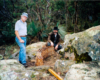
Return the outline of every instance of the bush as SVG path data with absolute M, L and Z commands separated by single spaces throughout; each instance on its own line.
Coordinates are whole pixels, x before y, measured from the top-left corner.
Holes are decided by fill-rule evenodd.
M 28 30 L 28 35 L 33 36 L 33 37 L 37 36 L 38 33 L 41 29 L 42 28 L 37 26 L 39 25 L 35 25 L 33 21 L 28 25 L 27 32 Z

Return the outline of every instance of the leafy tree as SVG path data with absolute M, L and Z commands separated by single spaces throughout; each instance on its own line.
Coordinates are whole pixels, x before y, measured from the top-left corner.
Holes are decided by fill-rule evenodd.
M 14 43 L 15 41 L 14 27 L 15 23 L 19 18 L 20 20 L 20 16 L 22 12 L 27 12 L 29 15 L 29 17 L 27 21 L 28 25 L 28 34 L 29 38 L 31 35 L 31 39 L 34 39 L 37 35 L 39 40 L 44 40 L 44 38 L 47 38 L 49 32 L 51 32 L 53 27 L 56 26 L 58 26 L 60 30 L 59 32 L 63 37 L 64 38 L 65 33 L 70 31 L 71 32 L 78 32 L 100 24 L 100 11 L 99 9 L 100 5 L 100 1 L 87 1 L 81 0 L 83 1 L 61 0 L 1 0 L 0 3 L 0 45 L 3 44 L 10 43 Z

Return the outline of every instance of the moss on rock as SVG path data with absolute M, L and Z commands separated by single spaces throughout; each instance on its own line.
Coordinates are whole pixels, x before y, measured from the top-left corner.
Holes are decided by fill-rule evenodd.
M 31 75 L 31 78 L 34 78 L 35 76 L 33 72 Z
M 87 52 L 80 55 L 78 55 L 76 49 L 74 47 L 74 53 L 76 62 L 78 63 L 82 63 L 84 61 L 92 61 L 91 57 L 89 56 Z
M 67 48 L 63 49 L 66 51 L 64 52 L 69 52 L 70 53 L 74 52 L 75 57 L 75 61 L 78 63 L 82 63 L 84 61 L 92 61 L 91 57 L 89 56 L 87 52 L 80 55 L 77 54 L 77 50 L 71 45 L 68 45 Z M 65 53 L 61 52 L 59 53 L 63 54 Z
M 67 48 L 65 48 L 64 51 L 67 52 L 70 50 Z
M 62 55 L 65 53 L 61 51 L 60 52 L 59 50 L 59 54 Z

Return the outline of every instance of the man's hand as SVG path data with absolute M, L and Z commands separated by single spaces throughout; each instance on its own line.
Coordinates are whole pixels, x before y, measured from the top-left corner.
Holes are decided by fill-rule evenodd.
M 56 51 L 58 49 L 58 45 L 56 45 L 55 48 Z
M 18 31 L 15 31 L 15 35 L 16 35 L 20 42 L 20 43 L 24 43 L 24 42 L 20 37 Z
M 51 42 L 51 46 L 54 46 L 53 42 Z
M 23 41 L 21 38 L 20 43 L 24 43 L 24 39 Z

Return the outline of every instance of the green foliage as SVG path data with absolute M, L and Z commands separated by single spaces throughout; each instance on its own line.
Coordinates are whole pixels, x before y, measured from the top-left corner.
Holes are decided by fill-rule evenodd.
M 43 38 L 47 37 L 49 32 L 51 31 L 52 27 L 60 25 L 64 25 L 64 27 L 60 26 L 59 27 L 59 32 L 61 35 L 63 40 L 65 33 L 66 35 L 66 29 L 70 32 L 74 32 L 74 29 L 78 28 L 77 31 L 81 31 L 86 29 L 100 24 L 100 13 L 99 6 L 100 8 L 100 3 L 99 1 L 74 1 L 68 0 L 69 1 L 63 0 L 9 0 L 1 0 L 0 3 L 0 36 L 3 36 L 1 37 L 0 38 L 0 45 L 2 44 L 6 44 L 15 42 L 14 36 L 15 38 L 14 30 L 15 22 L 19 19 L 22 12 L 28 12 L 29 16 L 28 21 L 27 19 L 28 27 L 28 35 L 35 36 L 37 36 L 38 32 L 42 31 L 40 36 Z M 77 18 L 77 24 L 75 27 L 76 21 Z M 75 5 L 76 2 L 77 2 L 76 8 Z M 76 14 L 77 12 L 77 16 Z
M 35 76 L 33 72 L 31 75 L 31 78 L 34 78 Z
M 62 40 L 64 40 L 65 35 L 67 34 L 66 29 L 65 27 L 61 26 L 59 26 L 59 31 L 58 32 L 60 35 Z
M 88 23 L 86 22 L 84 26 L 84 29 L 88 29 L 89 27 Z
M 15 23 L 20 17 L 21 13 L 24 11 L 26 11 L 26 8 L 24 3 L 26 2 L 23 0 L 16 0 L 18 1 L 14 0 L 9 0 L 11 1 L 7 0 L 1 0 L 0 3 L 0 9 L 1 7 L 0 14 L 0 27 L 1 25 L 0 30 L 0 36 L 1 34 L 0 41 L 0 45 L 4 44 L 8 43 L 6 44 L 10 43 L 14 43 L 15 41 L 14 37 L 15 37 L 14 31 L 14 27 Z
M 100 25 L 100 19 L 96 20 L 93 24 L 93 26 L 95 26 Z
M 63 0 L 60 0 L 56 1 L 56 9 L 59 10 L 66 8 L 65 7 L 65 2 Z
M 71 1 L 68 5 L 68 10 L 70 14 L 69 13 L 70 17 L 74 17 L 73 16 L 75 13 L 74 3 L 72 2 Z
M 47 38 L 49 33 L 53 30 L 50 29 L 49 29 L 42 31 L 41 37 L 43 38 Z
M 28 35 L 30 35 L 34 37 L 37 36 L 38 33 L 41 29 L 42 28 L 37 26 L 39 25 L 35 25 L 33 21 L 28 25 L 27 32 L 28 30 Z
M 61 21 L 58 21 L 56 26 L 59 26 L 60 22 Z

